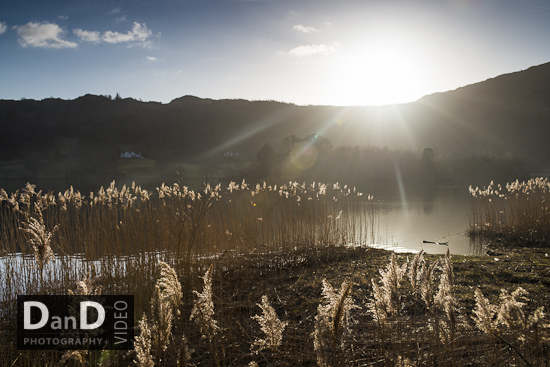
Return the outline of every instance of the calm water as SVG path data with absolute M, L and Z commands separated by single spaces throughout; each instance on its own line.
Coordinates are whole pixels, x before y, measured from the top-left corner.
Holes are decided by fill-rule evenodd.
M 362 191 L 366 194 L 372 194 L 380 209 L 380 222 L 378 226 L 378 231 L 381 238 L 380 243 L 390 244 L 386 248 L 402 251 L 418 251 L 422 249 L 431 254 L 444 254 L 448 246 L 423 243 L 423 241 L 448 242 L 451 253 L 467 255 L 478 254 L 480 249 L 472 243 L 465 233 L 468 228 L 471 197 L 467 187 L 444 187 L 422 186 L 407 187 L 389 186 L 379 187 L 365 187 Z

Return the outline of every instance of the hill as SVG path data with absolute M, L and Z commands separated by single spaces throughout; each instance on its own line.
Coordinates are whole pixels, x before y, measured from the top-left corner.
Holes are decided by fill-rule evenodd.
M 545 165 L 550 159 L 550 75 L 550 62 L 518 72 L 504 75 L 452 91 L 426 96 L 413 103 L 374 107 L 301 106 L 271 101 L 215 100 L 186 96 L 174 100 L 167 104 L 91 95 L 85 95 L 74 100 L 46 99 L 41 101 L 29 100 L 0 100 L 0 161 L 23 160 L 28 172 L 44 158 L 52 160 L 75 158 L 86 159 L 89 169 L 109 169 L 109 163 L 116 159 L 125 151 L 139 151 L 145 157 L 160 162 L 179 162 L 208 161 L 228 154 L 234 156 L 247 156 L 254 160 L 257 151 L 267 142 L 277 151 L 281 150 L 283 138 L 292 135 L 302 137 L 312 134 L 320 134 L 330 140 L 333 146 L 374 146 L 416 150 L 431 147 L 438 155 L 449 156 L 491 151 L 500 154 L 509 153 L 525 159 L 533 165 Z

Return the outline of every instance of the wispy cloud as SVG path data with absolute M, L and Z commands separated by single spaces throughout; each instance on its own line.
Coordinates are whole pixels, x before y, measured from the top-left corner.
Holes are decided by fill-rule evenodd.
M 333 46 L 329 46 L 324 44 L 318 45 L 304 45 L 296 47 L 289 51 L 290 55 L 301 57 L 309 56 L 318 54 L 327 55 L 333 54 L 337 51 Z
M 19 42 L 22 47 L 26 47 L 59 48 L 74 48 L 78 46 L 78 44 L 74 42 L 70 42 L 62 39 L 61 36 L 65 33 L 61 27 L 54 23 L 48 23 L 46 22 L 42 23 L 30 22 L 24 25 L 13 27 L 17 30 L 19 37 Z
M 80 39 L 82 41 L 98 43 L 103 42 L 114 44 L 120 43 L 135 44 L 145 47 L 150 46 L 150 41 L 146 41 L 152 34 L 151 30 L 148 29 L 145 24 L 141 24 L 135 21 L 133 24 L 132 30 L 125 33 L 121 33 L 112 31 L 107 31 L 102 34 L 98 31 L 90 31 L 79 29 L 73 29 L 73 33 L 77 35 Z
M 114 19 L 116 20 L 114 21 L 118 22 L 122 22 L 126 21 L 126 15 L 123 15 Z
M 301 32 L 306 33 L 320 32 L 320 30 L 310 26 L 296 25 L 293 28 L 293 29 Z
M 155 57 L 151 56 L 146 56 L 147 59 L 151 61 L 157 61 L 159 60 Z
M 121 11 L 121 9 L 117 7 L 117 8 L 112 9 L 109 13 L 110 14 L 119 14 Z
M 73 29 L 73 33 L 77 35 L 82 41 L 92 42 L 97 43 L 101 41 L 100 32 L 94 31 L 88 31 L 80 29 Z
M 109 31 L 103 33 L 102 38 L 103 41 L 109 43 L 134 42 L 144 42 L 151 36 L 152 32 L 146 27 L 145 23 L 141 24 L 135 21 L 133 24 L 132 30 L 126 33 L 122 33 Z
M 7 28 L 7 26 L 5 22 L 0 22 L 0 35 L 6 32 Z

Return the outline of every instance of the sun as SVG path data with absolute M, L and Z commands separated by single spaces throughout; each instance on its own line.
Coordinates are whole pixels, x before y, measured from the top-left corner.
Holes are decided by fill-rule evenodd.
M 429 92 L 429 69 L 424 55 L 410 44 L 396 39 L 384 39 L 371 42 L 356 49 L 352 49 L 335 64 L 331 77 L 332 89 L 336 94 L 336 99 L 339 105 L 382 105 L 411 102 L 416 100 Z

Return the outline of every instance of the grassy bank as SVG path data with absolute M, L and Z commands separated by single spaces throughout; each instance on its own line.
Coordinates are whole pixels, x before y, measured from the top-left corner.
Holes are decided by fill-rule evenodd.
M 159 187 L 156 193 L 146 192 L 137 186 L 118 188 L 114 186 L 85 197 L 71 190 L 57 195 L 39 193 L 30 185 L 13 196 L 1 192 L 2 294 L 0 366 L 69 365 L 115 365 L 290 366 L 305 365 L 336 366 L 406 366 L 410 365 L 475 366 L 549 365 L 549 327 L 540 308 L 550 303 L 550 259 L 544 249 L 506 249 L 491 257 L 437 256 L 422 254 L 395 254 L 366 246 L 376 238 L 377 204 L 346 186 L 290 183 L 279 187 L 264 185 L 250 186 L 244 182 L 224 188 L 207 186 L 196 192 L 179 185 Z M 14 304 L 16 294 L 65 294 L 70 292 L 135 295 L 136 349 L 132 351 L 65 352 L 61 351 L 18 351 L 15 347 Z M 519 286 L 528 293 L 529 302 L 518 290 Z M 25 254 L 33 255 L 20 261 Z

